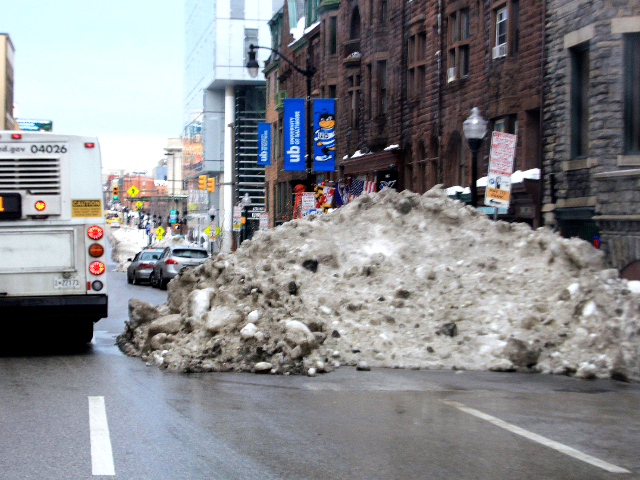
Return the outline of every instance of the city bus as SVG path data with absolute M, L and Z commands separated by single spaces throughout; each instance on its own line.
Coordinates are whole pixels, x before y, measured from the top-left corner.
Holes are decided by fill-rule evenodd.
M 15 324 L 55 331 L 76 342 L 86 343 L 92 340 L 94 323 L 107 316 L 106 245 L 100 151 L 97 138 L 44 132 L 0 131 L 0 309 L 3 327 Z

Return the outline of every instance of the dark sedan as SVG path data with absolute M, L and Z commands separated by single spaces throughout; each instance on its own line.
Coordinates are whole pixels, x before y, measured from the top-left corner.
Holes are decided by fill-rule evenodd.
M 147 282 L 150 281 L 150 277 L 154 266 L 162 254 L 163 250 L 161 249 L 145 249 L 138 253 L 133 259 L 129 259 L 131 262 L 127 270 L 127 280 L 129 284 L 137 284 L 143 281 Z

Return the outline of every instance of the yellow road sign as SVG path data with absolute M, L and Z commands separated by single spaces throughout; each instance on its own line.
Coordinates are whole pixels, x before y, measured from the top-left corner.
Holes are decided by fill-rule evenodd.
M 161 227 L 156 228 L 155 231 L 157 237 L 162 237 L 165 232 L 164 228 L 160 226 Z
M 143 208 L 143 202 L 141 201 L 137 201 L 136 204 L 135 203 L 137 209 L 139 210 Z
M 132 185 L 127 191 L 127 192 L 130 196 L 131 197 L 136 197 L 140 191 L 135 185 Z

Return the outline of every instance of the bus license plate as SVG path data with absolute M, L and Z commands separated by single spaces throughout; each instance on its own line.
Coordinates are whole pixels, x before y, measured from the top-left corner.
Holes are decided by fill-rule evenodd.
M 75 289 L 80 287 L 80 279 L 77 277 L 66 278 L 62 278 L 56 277 L 58 278 L 54 278 L 54 288 L 59 289 Z

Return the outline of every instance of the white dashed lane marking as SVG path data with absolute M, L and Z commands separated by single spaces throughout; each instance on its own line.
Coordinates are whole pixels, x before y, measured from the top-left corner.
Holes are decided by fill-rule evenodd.
M 444 403 L 476 417 L 482 419 L 511 432 L 582 461 L 598 467 L 612 473 L 633 473 L 628 470 L 599 459 L 579 451 L 573 448 L 516 426 L 492 416 L 454 401 L 446 400 L 440 400 Z
M 89 396 L 89 413 L 90 435 L 91 449 L 92 471 L 93 475 L 111 476 L 115 475 L 113 457 L 108 425 L 104 397 L 100 396 Z

